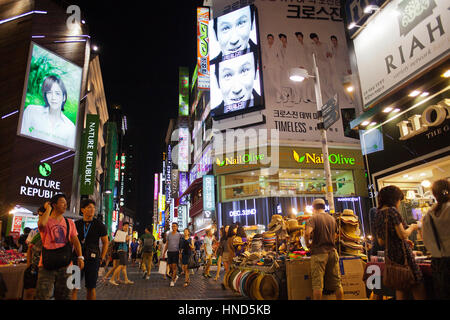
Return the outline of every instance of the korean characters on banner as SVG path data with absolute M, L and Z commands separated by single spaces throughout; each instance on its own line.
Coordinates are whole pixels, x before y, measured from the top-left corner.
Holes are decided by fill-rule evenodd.
M 198 89 L 210 89 L 209 70 L 210 70 L 209 63 L 209 41 L 208 28 L 210 16 L 209 12 L 209 8 L 203 7 L 199 7 L 197 10 L 197 53 L 198 65 L 197 69 L 198 75 Z
M 30 56 L 27 75 L 27 82 L 23 96 L 20 119 L 17 133 L 22 136 L 71 150 L 75 150 L 77 117 L 79 106 L 82 75 L 82 69 L 76 65 L 32 42 L 30 48 Z
M 230 13 L 217 17 L 209 22 L 210 58 L 211 111 L 215 120 L 221 119 L 244 113 L 255 111 L 264 108 L 260 63 L 260 50 L 259 46 L 256 8 L 252 6 L 247 6 Z
M 317 109 L 315 93 L 314 79 L 310 78 L 300 82 L 295 82 L 289 79 L 289 70 L 295 67 L 306 69 L 309 75 L 313 75 L 313 61 L 312 54 L 315 54 L 319 73 L 323 104 L 337 93 L 340 109 L 354 109 L 354 102 L 351 94 L 345 89 L 351 84 L 352 76 L 345 36 L 345 30 L 343 19 L 340 14 L 341 9 L 339 0 L 272 1 L 256 0 L 252 3 L 257 7 L 259 25 L 258 29 L 262 59 L 262 72 L 264 87 L 265 114 L 268 128 L 279 130 L 280 139 L 289 140 L 320 141 L 320 132 L 317 128 Z M 329 142 L 358 143 L 357 139 L 348 137 L 344 134 L 343 117 L 341 113 L 340 118 L 327 132 Z M 242 8 L 239 1 L 223 0 L 214 3 L 213 11 L 216 17 L 227 12 L 238 12 Z M 211 57 L 213 57 L 213 50 L 211 46 Z M 213 71 L 211 62 L 211 76 Z

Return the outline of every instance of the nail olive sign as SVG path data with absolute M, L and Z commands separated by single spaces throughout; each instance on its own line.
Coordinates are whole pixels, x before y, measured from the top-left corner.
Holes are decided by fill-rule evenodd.
M 314 164 L 323 164 L 323 154 L 315 153 L 308 153 L 308 152 L 301 156 L 294 150 L 293 151 L 293 156 L 295 160 L 299 163 Z M 342 154 L 338 154 L 332 153 L 330 155 L 329 153 L 329 158 L 330 164 L 347 165 L 355 165 L 355 158 L 353 157 L 348 157 Z

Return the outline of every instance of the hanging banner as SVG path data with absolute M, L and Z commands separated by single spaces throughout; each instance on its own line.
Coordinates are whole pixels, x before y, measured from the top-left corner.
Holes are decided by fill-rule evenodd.
M 189 114 L 189 69 L 186 67 L 179 67 L 179 116 L 188 116 Z
M 95 114 L 87 114 L 86 119 L 86 128 L 83 134 L 82 148 L 81 152 L 80 161 L 81 162 L 80 167 L 81 174 L 80 195 L 91 195 L 94 193 L 94 189 L 96 180 L 95 178 L 96 166 L 97 146 L 98 138 L 99 120 L 99 116 Z
M 214 185 L 214 176 L 212 175 L 206 175 L 204 176 L 203 177 L 203 206 L 204 218 L 207 219 L 212 219 L 215 211 L 215 199 L 214 194 L 215 190 Z
M 209 89 L 210 85 L 209 72 L 209 35 L 208 31 L 209 17 L 209 8 L 199 7 L 197 10 L 197 59 L 198 89 Z

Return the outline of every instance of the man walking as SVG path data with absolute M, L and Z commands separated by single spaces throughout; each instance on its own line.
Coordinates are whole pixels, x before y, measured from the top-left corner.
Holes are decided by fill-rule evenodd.
M 83 255 L 85 258 L 85 266 L 80 276 L 85 279 L 85 286 L 87 290 L 87 300 L 96 300 L 96 285 L 101 262 L 105 261 L 109 243 L 106 226 L 102 222 L 97 219 L 94 219 L 95 211 L 95 201 L 88 199 L 81 202 L 80 208 L 83 218 L 79 220 L 75 223 L 80 243 L 81 243 Z M 73 289 L 72 294 L 72 300 L 77 300 L 78 289 Z M 102 242 L 102 249 L 100 254 L 99 241 L 100 239 Z
M 147 279 L 148 280 L 150 276 L 151 272 L 153 256 L 153 252 L 155 245 L 155 239 L 152 233 L 151 232 L 152 228 L 149 226 L 145 228 L 145 233 L 141 236 L 142 244 L 143 242 L 142 257 L 142 266 L 144 273 L 143 278 Z
M 80 243 L 77 235 L 77 231 L 73 220 L 62 217 L 67 208 L 67 202 L 65 194 L 56 194 L 50 201 L 45 203 L 45 213 L 39 216 L 38 226 L 41 236 L 43 246 L 40 260 L 36 292 L 36 300 L 50 300 L 53 291 L 55 300 L 70 300 L 70 290 L 67 284 L 67 281 L 70 275 L 67 270 L 72 261 L 72 246 L 74 247 L 77 255 L 77 264 L 80 269 L 84 269 L 84 260 Z
M 306 226 L 305 239 L 307 244 L 311 250 L 311 270 L 313 294 L 313 300 L 322 300 L 322 293 L 324 286 L 328 290 L 334 291 L 337 300 L 343 300 L 343 289 L 341 283 L 339 264 L 339 257 L 334 245 L 336 236 L 337 225 L 335 219 L 330 215 L 325 212 L 325 201 L 322 199 L 317 199 L 313 201 L 313 216 L 307 221 Z M 309 244 L 312 234 L 312 245 Z
M 172 280 L 169 286 L 173 287 L 178 279 L 177 272 L 178 263 L 180 250 L 180 240 L 182 236 L 178 231 L 178 225 L 175 221 L 172 224 L 172 232 L 167 233 L 167 240 L 166 244 L 164 248 L 163 257 L 167 251 L 168 255 L 168 264 L 172 272 Z
M 204 239 L 204 249 L 206 257 L 204 273 L 203 276 L 206 278 L 211 278 L 210 273 L 210 267 L 212 263 L 212 257 L 213 251 L 212 246 L 213 238 L 211 229 L 207 229 L 209 230 L 206 230 L 206 235 Z

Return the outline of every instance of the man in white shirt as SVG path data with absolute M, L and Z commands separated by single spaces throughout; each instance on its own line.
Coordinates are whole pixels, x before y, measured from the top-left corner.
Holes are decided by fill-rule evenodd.
M 263 66 L 265 79 L 268 80 L 266 85 L 273 93 L 268 95 L 276 97 L 276 102 L 279 103 L 281 102 L 281 78 L 280 80 L 281 64 L 280 62 L 281 58 L 281 53 L 278 46 L 274 44 L 274 36 L 271 34 L 267 34 L 267 44 L 263 50 Z

